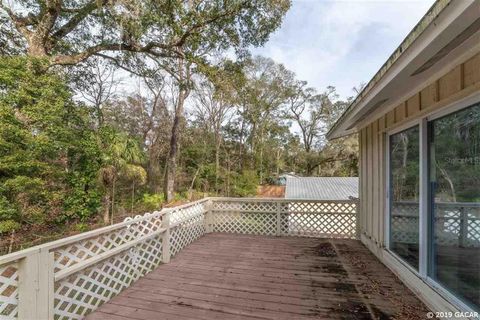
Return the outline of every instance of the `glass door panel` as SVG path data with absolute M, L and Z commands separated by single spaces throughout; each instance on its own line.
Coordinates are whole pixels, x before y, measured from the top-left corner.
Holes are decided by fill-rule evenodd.
M 390 245 L 390 249 L 412 266 L 417 269 L 419 265 L 419 165 L 420 158 L 419 149 L 419 127 L 417 126 L 390 136 Z
M 433 121 L 429 123 L 429 154 L 431 222 L 430 229 L 430 276 L 447 289 L 467 303 L 478 309 L 480 305 L 480 105 L 476 105 Z

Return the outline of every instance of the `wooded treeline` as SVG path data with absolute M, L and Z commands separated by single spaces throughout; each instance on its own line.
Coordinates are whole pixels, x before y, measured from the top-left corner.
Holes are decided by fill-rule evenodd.
M 332 86 L 321 92 L 297 79 L 294 73 L 269 58 L 249 55 L 250 48 L 264 44 L 272 32 L 277 29 L 290 5 L 288 0 L 242 1 L 238 0 L 168 1 L 127 0 L 119 1 L 18 0 L 8 4 L 0 1 L 0 201 L 0 232 L 13 246 L 16 234 L 42 235 L 73 226 L 80 231 L 89 228 L 92 221 L 110 223 L 122 215 L 157 209 L 165 202 L 199 197 L 208 194 L 231 196 L 254 195 L 257 184 L 272 183 L 280 173 L 293 172 L 303 175 L 330 175 L 353 176 L 357 174 L 357 140 L 354 136 L 327 143 L 325 133 L 350 102 L 341 100 Z

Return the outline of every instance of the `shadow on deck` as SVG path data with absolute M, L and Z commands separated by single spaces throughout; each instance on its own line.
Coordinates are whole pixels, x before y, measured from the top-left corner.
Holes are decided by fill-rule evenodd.
M 188 246 L 167 264 L 163 264 L 88 316 L 88 320 L 121 319 L 312 319 L 423 319 L 428 311 L 426 307 L 383 265 L 357 240 L 348 240 L 238 235 L 213 233 L 205 236 Z

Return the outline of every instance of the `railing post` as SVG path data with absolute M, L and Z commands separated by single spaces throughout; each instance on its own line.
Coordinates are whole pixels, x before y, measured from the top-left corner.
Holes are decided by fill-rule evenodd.
M 214 224 L 213 215 L 213 211 L 212 213 L 213 206 L 213 202 L 212 200 L 208 200 L 206 204 L 206 208 L 205 219 L 204 224 L 205 222 L 205 229 L 206 233 L 210 233 L 213 232 L 213 222 Z
M 50 253 L 48 249 L 39 249 L 41 250 L 27 256 L 19 261 L 19 267 L 18 298 L 19 300 L 18 319 L 46 319 L 50 320 L 54 318 L 54 269 L 54 254 Z
M 170 250 L 170 212 L 167 211 L 163 216 L 162 221 L 162 227 L 166 229 L 162 237 L 162 262 L 165 263 L 169 263 L 171 255 Z
M 279 200 L 276 204 L 276 236 L 281 236 L 281 203 Z

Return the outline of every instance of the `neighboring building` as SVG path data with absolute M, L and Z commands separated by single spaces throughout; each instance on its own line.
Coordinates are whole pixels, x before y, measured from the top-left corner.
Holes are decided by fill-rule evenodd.
M 287 177 L 286 184 L 285 198 L 290 199 L 326 200 L 348 200 L 352 198 L 358 198 L 358 177 Z
M 360 152 L 360 202 L 359 225 L 362 242 L 373 252 L 435 312 L 472 312 L 480 309 L 480 1 L 443 1 L 437 1 L 349 107 L 327 135 L 332 139 L 359 132 Z

